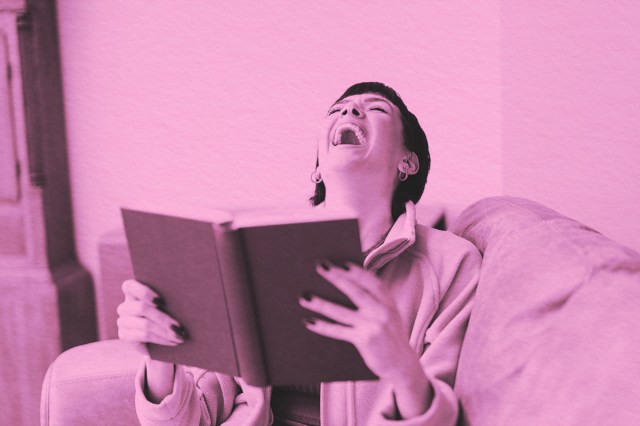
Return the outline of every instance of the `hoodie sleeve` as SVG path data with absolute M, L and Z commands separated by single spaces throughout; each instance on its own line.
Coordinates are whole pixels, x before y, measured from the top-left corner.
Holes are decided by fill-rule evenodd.
M 420 357 L 420 362 L 433 390 L 434 397 L 428 409 L 422 415 L 408 419 L 399 419 L 391 388 L 385 390 L 378 416 L 374 423 L 382 425 L 423 426 L 455 426 L 459 415 L 459 402 L 453 390 L 460 353 L 470 314 L 480 272 L 481 256 L 476 247 L 466 241 L 456 237 L 457 241 L 447 251 L 440 247 L 437 254 L 427 255 L 438 279 L 437 291 L 441 295 L 437 311 L 425 334 L 424 351 Z
M 135 405 L 138 418 L 142 426 L 195 425 L 268 425 L 271 414 L 268 399 L 268 389 L 246 385 L 241 379 L 218 373 L 192 367 L 177 365 L 172 393 L 157 404 L 150 402 L 144 394 L 147 357 L 140 366 L 135 379 Z

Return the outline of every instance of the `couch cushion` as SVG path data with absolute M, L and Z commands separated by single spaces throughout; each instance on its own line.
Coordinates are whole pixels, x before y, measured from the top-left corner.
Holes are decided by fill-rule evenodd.
M 480 201 L 465 210 L 449 230 L 477 244 L 484 256 L 481 276 L 466 338 L 462 349 L 456 385 L 462 404 L 465 425 L 561 425 L 640 424 L 640 387 L 637 383 L 640 369 L 640 255 L 610 240 L 593 230 L 532 201 L 510 197 L 497 197 Z
M 134 425 L 138 423 L 134 405 L 134 378 L 142 359 L 142 355 L 136 351 L 130 343 L 119 340 L 109 340 L 79 346 L 68 350 L 61 354 L 50 366 L 43 384 L 41 399 L 41 425 L 53 426 L 58 425 Z

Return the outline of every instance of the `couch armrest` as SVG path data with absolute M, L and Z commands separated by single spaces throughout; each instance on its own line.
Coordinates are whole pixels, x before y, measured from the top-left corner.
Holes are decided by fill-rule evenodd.
M 640 425 L 640 388 L 637 382 L 640 373 L 638 332 L 640 324 L 640 254 L 609 239 L 582 224 L 531 200 L 504 196 L 484 199 L 467 208 L 449 230 L 474 243 L 483 253 L 482 268 L 471 315 L 460 356 L 455 386 L 464 417 L 462 425 Z
M 107 340 L 79 346 L 68 350 L 61 354 L 49 367 L 43 385 L 41 397 L 41 425 L 133 425 L 138 424 L 134 401 L 134 378 L 142 357 L 130 343 L 118 340 Z

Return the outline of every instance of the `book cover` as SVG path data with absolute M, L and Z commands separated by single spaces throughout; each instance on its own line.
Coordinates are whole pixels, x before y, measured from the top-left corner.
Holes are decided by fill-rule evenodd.
M 236 376 L 239 372 L 225 297 L 220 278 L 220 267 L 216 255 L 217 251 L 213 228 L 218 225 L 201 221 L 131 210 L 122 208 L 122 212 L 135 279 L 147 285 L 161 295 L 165 302 L 164 309 L 188 330 L 190 337 L 178 347 L 147 344 L 151 358 L 170 362 L 202 367 Z
M 309 292 L 347 306 L 353 306 L 347 297 L 317 274 L 315 267 L 317 261 L 324 258 L 362 262 L 357 218 L 313 221 L 288 219 L 284 224 L 281 216 L 264 220 L 242 219 L 231 225 L 123 209 L 123 216 L 136 279 L 156 290 L 166 301 L 165 310 L 185 326 L 191 336 L 183 344 L 173 347 L 149 344 L 150 356 L 155 359 L 195 366 L 244 378 L 250 384 L 259 386 L 304 384 L 325 381 L 375 379 L 352 344 L 317 335 L 304 328 L 303 318 L 313 315 L 299 306 L 298 299 L 304 292 Z
M 316 273 L 315 266 L 317 261 L 324 258 L 346 260 L 362 264 L 357 220 L 350 220 L 251 227 L 239 229 L 244 245 L 245 260 L 254 301 L 254 308 L 260 335 L 267 379 L 272 384 L 279 385 L 313 383 L 324 381 L 360 380 L 376 378 L 365 365 L 353 344 L 318 335 L 307 330 L 301 321 L 305 317 L 315 315 L 299 306 L 298 299 L 304 291 L 353 308 L 350 299 Z

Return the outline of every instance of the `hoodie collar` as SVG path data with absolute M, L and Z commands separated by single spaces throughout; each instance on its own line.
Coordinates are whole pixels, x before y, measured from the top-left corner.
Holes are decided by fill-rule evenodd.
M 367 255 L 364 261 L 364 269 L 378 270 L 391 260 L 403 252 L 415 242 L 416 212 L 415 204 L 409 200 L 405 205 L 405 212 L 396 220 L 387 236 L 382 244 Z

